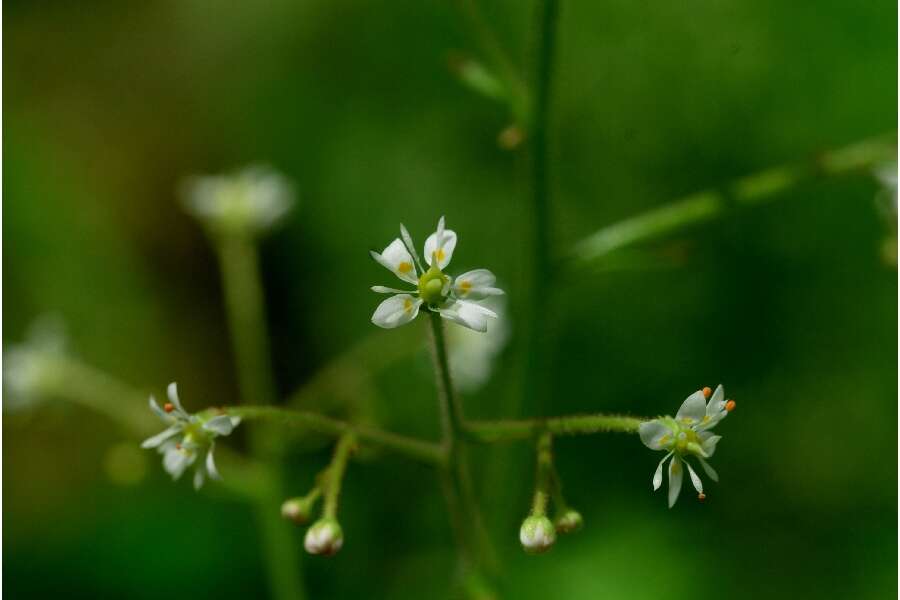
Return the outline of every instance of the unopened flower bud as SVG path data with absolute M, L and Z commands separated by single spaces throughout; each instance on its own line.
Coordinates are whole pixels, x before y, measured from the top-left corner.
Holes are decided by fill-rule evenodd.
M 555 542 L 556 536 L 556 531 L 554 526 L 546 516 L 538 516 L 532 515 L 525 519 L 520 529 L 520 541 L 525 551 L 529 553 L 541 553 L 549 550 Z
M 295 523 L 300 525 L 305 524 L 310 520 L 313 507 L 313 498 L 307 497 L 296 497 L 285 500 L 281 507 L 281 513 L 282 517 Z
M 583 524 L 583 519 L 581 514 L 577 511 L 573 509 L 567 509 L 561 516 L 557 517 L 555 524 L 556 526 L 556 531 L 563 534 L 575 532 L 581 528 Z
M 337 553 L 341 548 L 343 544 L 343 537 L 342 530 L 338 522 L 333 518 L 323 518 L 312 525 L 307 531 L 304 542 L 304 547 L 309 554 L 331 556 Z

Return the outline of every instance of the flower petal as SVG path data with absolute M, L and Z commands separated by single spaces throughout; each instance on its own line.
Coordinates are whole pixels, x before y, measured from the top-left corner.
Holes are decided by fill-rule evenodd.
M 148 449 L 157 447 L 167 440 L 181 431 L 181 427 L 177 425 L 173 425 L 162 432 L 144 440 L 141 444 L 141 448 Z
M 202 486 L 204 482 L 204 473 L 203 469 L 198 467 L 195 470 L 193 481 L 193 485 L 195 490 L 199 490 Z
M 700 422 L 706 414 L 706 398 L 701 390 L 692 394 L 684 401 L 676 415 L 676 419 L 681 422 L 690 425 Z
M 415 265 L 412 257 L 400 239 L 396 238 L 387 246 L 381 254 L 370 250 L 370 254 L 374 260 L 395 274 L 400 279 L 415 285 L 418 281 L 418 277 Z
M 717 444 L 722 438 L 722 436 L 711 434 L 705 431 L 706 435 L 701 434 L 702 444 L 702 448 L 706 455 L 705 458 L 712 457 L 716 449 Z
M 172 423 L 174 419 L 171 415 L 167 414 L 158 404 L 153 395 L 149 396 L 149 405 L 150 409 L 160 417 L 164 422 L 168 423 Z
M 203 424 L 203 429 L 220 435 L 229 435 L 233 430 L 234 426 L 231 419 L 228 415 L 219 415 L 212 418 Z
M 460 325 L 479 332 L 483 332 L 487 331 L 487 318 L 497 318 L 497 314 L 488 308 L 474 302 L 459 300 L 452 303 L 448 308 L 438 309 L 442 317 Z
M 701 457 L 698 457 L 699 462 L 706 473 L 714 482 L 718 482 L 719 478 L 717 473 L 709 463 Z
M 445 229 L 445 220 L 443 215 L 439 220 L 436 232 L 430 235 L 426 240 L 424 247 L 424 257 L 427 264 L 431 267 L 434 256 L 437 255 L 437 265 L 439 269 L 443 269 L 448 265 L 450 261 L 457 242 L 457 236 L 454 231 Z
M 374 292 L 378 293 L 389 294 L 406 294 L 411 293 L 409 290 L 405 290 L 387 287 L 385 286 L 372 286 L 370 289 Z
M 411 237 L 405 226 L 401 222 L 400 227 L 402 240 L 406 248 L 414 259 L 416 264 L 420 270 L 424 271 L 421 260 L 416 251 Z
M 167 389 L 167 393 L 169 400 L 173 405 L 176 411 L 186 418 L 189 418 L 189 414 L 185 410 L 181 404 L 179 398 L 177 389 L 177 385 L 174 381 L 168 385 Z
M 163 459 L 163 465 L 165 470 L 171 475 L 173 479 L 177 480 L 183 473 L 193 462 L 196 456 L 194 452 L 187 451 L 183 448 L 179 448 L 172 446 L 166 450 Z
M 456 278 L 453 284 L 453 290 L 457 297 L 472 300 L 479 300 L 491 296 L 502 295 L 504 292 L 498 288 L 493 287 L 497 279 L 492 272 L 486 269 L 476 269 L 462 274 Z
M 383 301 L 376 309 L 372 317 L 372 322 L 377 326 L 388 329 L 397 327 L 412 321 L 417 315 L 423 300 L 408 294 L 400 294 L 391 297 Z
M 668 427 L 659 419 L 653 419 L 653 420 L 641 423 L 639 427 L 639 433 L 642 443 L 649 448 L 653 450 L 660 450 L 671 444 L 674 440 L 673 434 L 672 430 Z
M 222 479 L 217 469 L 215 464 L 213 450 L 214 452 L 214 445 L 213 443 L 207 453 L 206 460 L 206 469 L 209 475 L 213 479 Z
M 683 474 L 683 469 L 681 463 L 681 459 L 675 454 L 669 466 L 669 479 L 668 502 L 669 508 L 673 507 L 679 496 L 682 484 Z
M 655 472 L 652 479 L 652 485 L 654 491 L 658 490 L 661 485 L 662 481 L 663 473 L 663 467 L 664 463 L 668 458 L 672 456 L 672 452 L 668 452 L 659 462 Z
M 702 482 L 699 477 L 689 463 L 684 459 L 684 465 L 686 465 L 689 473 L 690 478 L 694 487 L 698 494 L 702 494 L 703 492 Z

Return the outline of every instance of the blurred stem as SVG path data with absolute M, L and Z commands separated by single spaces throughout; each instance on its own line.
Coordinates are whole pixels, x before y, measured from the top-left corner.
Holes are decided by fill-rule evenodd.
M 695 193 L 681 199 L 603 228 L 577 243 L 566 257 L 569 271 L 578 270 L 598 262 L 617 250 L 666 235 L 720 217 L 736 208 L 751 206 L 773 200 L 781 193 L 804 181 L 819 177 L 833 177 L 852 173 L 869 171 L 875 166 L 896 156 L 896 134 L 889 134 L 830 151 L 803 162 L 771 168 L 735 180 L 724 186 Z
M 637 433 L 640 425 L 645 419 L 633 417 L 601 414 L 591 414 L 520 420 L 472 421 L 466 423 L 465 432 L 468 438 L 481 443 L 492 443 L 533 438 L 546 431 L 554 435 L 588 435 L 607 432 Z
M 332 461 L 329 467 L 325 484 L 326 486 L 324 497 L 324 518 L 336 518 L 339 497 L 343 478 L 350 455 L 355 446 L 355 437 L 353 433 L 348 432 L 341 435 L 336 446 Z
M 272 404 L 276 396 L 269 352 L 263 293 L 257 248 L 253 239 L 244 235 L 225 235 L 216 240 L 223 283 L 228 318 L 242 401 L 246 403 Z M 273 436 L 264 429 L 250 431 L 249 439 L 251 455 L 265 459 L 271 466 L 275 477 L 270 493 L 260 498 L 256 508 L 260 525 L 262 542 L 272 595 L 280 600 L 291 600 L 305 597 L 300 568 L 301 555 L 292 532 L 284 526 L 277 508 L 283 499 L 280 449 Z
M 438 313 L 428 311 L 431 328 L 432 354 L 442 427 L 442 444 L 448 461 L 443 474 L 444 490 L 457 538 L 463 545 L 464 559 L 476 572 L 482 568 L 495 568 L 494 553 L 476 501 L 463 440 L 464 422 L 463 410 L 455 394 L 451 378 L 442 318 Z
M 538 438 L 536 446 L 536 480 L 531 512 L 531 516 L 545 516 L 550 496 L 551 481 L 553 468 L 552 451 L 552 434 L 548 431 L 543 431 Z

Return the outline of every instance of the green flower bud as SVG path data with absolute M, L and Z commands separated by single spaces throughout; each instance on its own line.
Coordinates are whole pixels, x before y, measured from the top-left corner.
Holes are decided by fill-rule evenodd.
M 556 538 L 556 531 L 554 526 L 546 516 L 540 516 L 532 515 L 525 519 L 520 529 L 520 541 L 525 551 L 529 553 L 542 553 L 550 549 L 555 542 Z
M 343 544 L 343 537 L 342 530 L 336 519 L 332 518 L 323 518 L 312 525 L 307 531 L 304 542 L 304 546 L 309 554 L 331 556 L 337 553 L 341 548 Z
M 577 511 L 573 509 L 567 509 L 566 511 L 556 518 L 555 525 L 557 532 L 563 534 L 575 532 L 581 528 L 583 524 L 583 519 L 581 514 Z
M 308 496 L 306 497 L 296 497 L 285 500 L 281 507 L 281 513 L 282 517 L 295 523 L 301 525 L 309 522 L 314 505 L 317 496 Z

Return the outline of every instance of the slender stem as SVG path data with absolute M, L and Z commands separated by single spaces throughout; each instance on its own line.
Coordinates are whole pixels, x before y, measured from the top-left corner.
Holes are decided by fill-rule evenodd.
M 603 432 L 637 433 L 640 425 L 645 419 L 635 417 L 599 414 L 591 414 L 520 420 L 472 421 L 467 422 L 465 431 L 468 439 L 482 443 L 492 443 L 533 438 L 545 430 L 555 435 L 588 435 Z
M 550 496 L 550 490 L 553 466 L 552 453 L 552 434 L 548 431 L 544 431 L 538 437 L 536 453 L 536 479 L 535 490 L 532 503 L 531 515 L 536 516 L 545 516 Z
M 566 501 L 562 492 L 562 486 L 561 479 L 555 465 L 551 465 L 550 482 L 551 494 L 555 509 L 556 515 L 562 515 L 570 508 Z
M 846 175 L 870 170 L 879 163 L 890 159 L 896 155 L 896 133 L 867 140 L 822 154 L 810 160 L 768 169 L 740 178 L 721 188 L 708 189 L 603 228 L 577 243 L 566 257 L 570 270 L 585 267 L 602 259 L 617 250 L 666 235 L 719 217 L 736 208 L 755 205 L 777 198 L 779 194 L 804 181 L 817 177 Z
M 249 403 L 271 404 L 277 398 L 269 353 L 263 291 L 259 269 L 259 258 L 254 240 L 247 236 L 234 234 L 216 239 L 233 349 L 236 361 L 242 402 Z M 284 525 L 276 508 L 284 497 L 281 470 L 281 452 L 275 437 L 261 429 L 250 432 L 249 441 L 252 455 L 265 458 L 271 465 L 274 477 L 270 493 L 260 497 L 256 507 L 261 530 L 261 539 L 273 597 L 284 600 L 306 597 L 300 567 L 301 557 L 296 540 Z
M 332 461 L 328 469 L 324 499 L 324 517 L 329 518 L 336 518 L 338 502 L 343 478 L 350 455 L 355 445 L 355 435 L 349 432 L 341 435 L 336 446 Z
M 432 353 L 441 418 L 442 434 L 442 441 L 449 454 L 453 454 L 457 439 L 461 435 L 463 419 L 462 410 L 457 401 L 454 392 L 449 367 L 449 363 L 442 319 L 438 313 L 429 311 L 432 341 Z
M 361 441 L 408 457 L 427 464 L 442 465 L 446 464 L 446 456 L 441 446 L 437 444 L 367 426 L 357 425 L 312 412 L 291 410 L 268 406 L 251 406 L 247 407 L 225 407 L 218 409 L 230 415 L 240 417 L 244 420 L 267 420 L 293 427 L 297 427 L 324 435 L 338 437 L 352 432 Z

